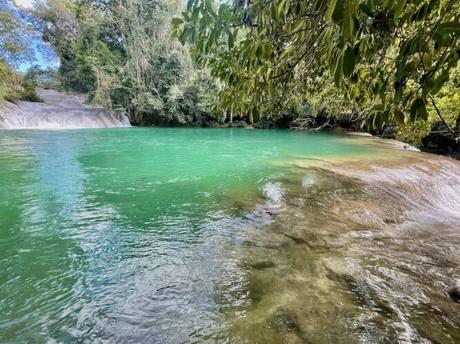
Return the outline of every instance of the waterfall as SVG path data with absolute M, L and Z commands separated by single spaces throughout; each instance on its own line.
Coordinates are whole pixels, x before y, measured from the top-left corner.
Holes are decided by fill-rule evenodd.
M 44 102 L 27 102 L 21 101 L 16 104 L 8 103 L 0 109 L 0 129 L 69 129 L 92 128 L 127 127 L 131 126 L 127 117 L 125 114 L 114 114 L 103 108 L 86 104 L 86 96 L 79 94 L 72 94 L 49 90 L 40 89 L 37 93 Z

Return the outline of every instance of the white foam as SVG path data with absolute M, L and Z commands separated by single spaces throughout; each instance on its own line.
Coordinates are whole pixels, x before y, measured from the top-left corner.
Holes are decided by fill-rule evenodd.
M 282 186 L 281 183 L 277 182 L 275 183 L 271 182 L 264 185 L 263 190 L 264 196 L 266 197 L 267 201 L 267 206 L 271 208 L 278 208 L 284 205 L 284 191 Z
M 57 129 L 105 128 L 114 127 L 130 127 L 129 118 L 123 114 L 114 114 L 101 107 L 85 104 L 85 96 L 59 92 L 52 90 L 39 90 L 38 94 L 45 102 L 19 102 L 16 104 L 8 103 L 0 109 L 0 129 L 44 129 L 48 130 Z

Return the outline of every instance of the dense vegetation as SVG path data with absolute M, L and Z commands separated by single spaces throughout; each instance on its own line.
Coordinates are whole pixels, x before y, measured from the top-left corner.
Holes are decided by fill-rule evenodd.
M 181 41 L 191 43 L 196 61 L 209 68 L 225 85 L 219 96 L 221 107 L 230 111 L 247 112 L 254 121 L 263 116 L 270 116 L 291 105 L 294 99 L 299 103 L 308 102 L 312 104 L 319 99 L 324 103 L 323 107 L 331 113 L 356 111 L 367 126 L 379 128 L 388 123 L 396 123 L 403 127 L 410 127 L 415 123 L 427 123 L 435 117 L 452 125 L 459 115 L 458 107 L 459 89 L 458 73 L 460 22 L 460 2 L 453 0 L 415 0 L 409 1 L 363 0 L 296 1 L 284 0 L 252 0 L 224 2 L 217 6 L 209 0 L 190 0 L 181 18 L 174 19 L 175 33 Z
M 30 78 L 26 79 L 14 69 L 22 62 L 29 59 L 31 54 L 30 47 L 30 34 L 32 30 L 32 26 L 22 19 L 20 14 L 7 4 L 0 5 L 0 105 L 6 100 L 15 101 L 21 99 L 37 100 L 33 86 L 31 88 Z
M 206 70 L 195 68 L 187 49 L 171 37 L 171 18 L 179 13 L 179 6 L 173 2 L 165 0 L 113 0 L 109 1 L 87 0 L 75 1 L 49 0 L 35 8 L 36 16 L 46 23 L 43 38 L 53 46 L 61 61 L 59 72 L 62 86 L 68 90 L 89 92 L 91 100 L 115 111 L 126 111 L 134 123 L 142 125 L 173 125 L 196 124 L 212 116 L 211 104 L 216 85 L 209 77 Z

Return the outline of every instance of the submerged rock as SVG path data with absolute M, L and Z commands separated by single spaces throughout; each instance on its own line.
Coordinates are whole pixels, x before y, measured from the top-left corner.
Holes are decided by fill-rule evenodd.
M 447 293 L 452 300 L 456 302 L 460 303 L 460 280 L 457 280 L 455 284 L 446 289 Z
M 296 244 L 301 245 L 301 244 L 306 245 L 308 246 L 308 242 L 302 238 L 298 237 L 295 236 L 287 233 L 281 233 L 285 236 L 290 239 Z
M 272 317 L 270 318 L 269 322 L 269 326 L 282 333 L 285 332 L 293 332 L 297 333 L 301 332 L 301 328 L 298 322 L 298 319 L 295 313 L 284 307 L 279 307 L 274 313 Z
M 275 263 L 272 261 L 261 261 L 251 264 L 250 265 L 251 268 L 258 270 L 263 270 L 268 268 L 272 268 L 275 267 Z

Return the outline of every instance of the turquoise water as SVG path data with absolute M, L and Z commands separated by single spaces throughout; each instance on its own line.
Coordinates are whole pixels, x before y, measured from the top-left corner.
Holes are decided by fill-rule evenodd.
M 244 277 L 232 252 L 231 243 L 237 240 L 245 225 L 237 201 L 245 201 L 254 207 L 265 184 L 282 178 L 285 172 L 281 162 L 305 156 L 330 156 L 369 153 L 373 149 L 350 143 L 344 144 L 341 137 L 327 134 L 307 134 L 282 131 L 171 129 L 147 129 L 133 128 L 71 131 L 5 131 L 0 133 L 0 301 L 0 342 L 93 341 L 159 341 L 178 342 L 219 337 L 226 325 L 222 310 L 238 300 L 227 301 L 220 290 L 226 285 L 236 285 L 239 293 L 244 294 Z
M 290 165 L 291 161 L 377 156 L 383 149 L 363 144 L 361 139 L 325 133 L 311 134 L 283 131 L 232 129 L 152 129 L 131 128 L 58 131 L 0 131 L 0 343 L 46 342 L 121 343 L 244 342 L 304 342 L 305 337 L 293 333 L 305 331 L 284 309 L 276 310 L 277 303 L 304 297 L 298 304 L 306 308 L 334 299 L 335 305 L 324 304 L 325 318 L 320 315 L 309 330 L 312 336 L 316 333 L 325 342 L 356 342 L 355 330 L 351 330 L 363 311 L 361 305 L 349 300 L 349 291 L 331 297 L 323 281 L 323 270 L 311 267 L 326 251 L 331 258 L 332 249 L 314 243 L 323 240 L 315 234 L 306 251 L 303 241 L 288 234 L 281 235 L 299 246 L 287 246 L 269 233 L 270 215 L 290 205 L 284 201 L 290 191 L 294 204 L 301 199 L 287 188 L 296 184 L 301 189 L 310 187 L 309 170 L 299 172 Z M 278 225 L 288 231 L 303 222 L 305 234 L 314 227 L 319 231 L 332 226 L 343 231 L 341 220 L 324 219 L 324 209 L 332 209 L 345 192 L 352 199 L 356 191 L 353 184 L 340 184 L 334 177 L 328 182 L 331 187 L 317 191 L 324 198 L 304 199 L 301 211 L 291 216 L 297 220 Z M 330 314 L 340 314 L 334 330 L 325 330 Z M 305 294 L 305 285 L 323 296 L 318 301 Z M 296 316 L 306 324 L 312 319 L 311 309 Z M 280 296 L 280 289 L 289 290 L 292 285 L 298 289 L 287 296 Z M 266 324 L 260 320 L 271 311 L 275 316 Z M 350 304 L 346 310 L 333 307 Z M 317 287 L 312 287 L 313 276 Z

